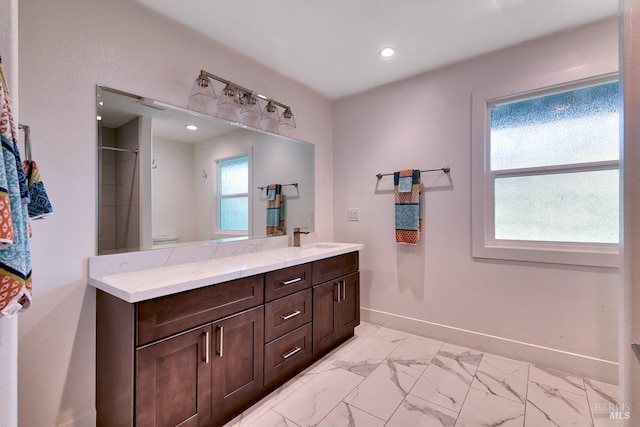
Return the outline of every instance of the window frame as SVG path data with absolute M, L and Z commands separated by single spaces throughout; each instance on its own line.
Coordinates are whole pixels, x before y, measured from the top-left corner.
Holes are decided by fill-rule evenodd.
M 541 96 L 597 84 L 619 80 L 618 71 L 595 67 L 585 67 L 584 69 L 574 70 L 551 74 L 528 80 L 480 90 L 472 93 L 472 148 L 471 152 L 472 206 L 472 257 L 478 258 L 563 264 L 617 268 L 619 264 L 619 244 L 600 243 L 556 242 L 495 239 L 495 210 L 494 189 L 496 179 L 517 176 L 526 176 L 573 172 L 620 169 L 620 160 L 502 170 L 491 171 L 490 122 L 490 110 L 493 105 L 537 96 Z
M 250 235 L 251 221 L 251 205 L 250 200 L 251 194 L 251 169 L 250 165 L 251 159 L 248 153 L 244 153 L 215 160 L 216 170 L 216 201 L 216 206 L 214 220 L 214 232 L 216 236 L 223 236 L 238 237 Z M 227 161 L 240 159 L 245 157 L 247 161 L 248 187 L 246 193 L 236 193 L 224 195 L 221 194 L 221 164 Z M 241 197 L 246 197 L 248 205 L 247 220 L 247 230 L 234 230 L 221 228 L 222 208 L 222 199 L 229 199 L 238 198 Z

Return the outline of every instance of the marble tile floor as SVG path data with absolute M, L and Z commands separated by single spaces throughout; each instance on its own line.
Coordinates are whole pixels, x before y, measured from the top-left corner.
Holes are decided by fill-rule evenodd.
M 362 322 L 356 329 L 355 336 L 226 425 L 225 427 L 330 427 L 423 427 L 437 426 L 456 427 L 487 426 L 515 427 L 576 426 L 609 427 L 620 425 L 620 421 L 610 419 L 610 412 L 617 409 L 617 386 L 514 360 Z

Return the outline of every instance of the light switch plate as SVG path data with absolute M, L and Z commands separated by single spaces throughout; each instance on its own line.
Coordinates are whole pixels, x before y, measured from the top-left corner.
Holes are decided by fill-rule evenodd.
M 359 208 L 348 208 L 348 220 L 351 221 L 359 221 Z

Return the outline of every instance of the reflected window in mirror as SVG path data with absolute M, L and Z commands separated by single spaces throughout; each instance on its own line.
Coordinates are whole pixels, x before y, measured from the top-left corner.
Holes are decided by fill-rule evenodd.
M 217 205 L 218 221 L 217 234 L 222 235 L 230 234 L 235 236 L 248 234 L 249 216 L 249 163 L 248 156 L 244 156 L 222 160 L 217 162 L 218 176 L 218 196 Z

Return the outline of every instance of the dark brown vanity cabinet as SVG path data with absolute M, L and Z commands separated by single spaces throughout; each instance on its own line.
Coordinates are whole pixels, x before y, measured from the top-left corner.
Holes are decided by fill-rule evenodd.
M 235 416 L 238 411 L 258 400 L 261 396 L 263 385 L 263 358 L 264 308 L 260 306 L 251 310 L 223 319 L 212 324 L 212 347 L 210 353 L 210 357 L 212 373 L 212 397 L 213 425 L 220 425 Z
M 313 262 L 313 355 L 320 355 L 333 347 L 338 343 L 353 335 L 354 328 L 360 323 L 360 306 L 358 260 L 358 251 L 347 254 Z
M 137 426 L 203 426 L 211 423 L 212 411 L 211 388 L 212 380 L 212 366 L 208 354 L 209 345 L 207 341 L 211 332 L 211 326 L 205 326 L 144 347 L 136 351 L 136 367 L 135 371 L 136 385 L 135 413 Z M 101 425 L 111 425 L 108 420 L 109 414 L 101 416 Z
M 98 426 L 178 426 L 182 427 L 221 426 L 272 390 L 306 367 L 328 350 L 353 334 L 353 329 L 359 322 L 358 252 L 351 253 L 136 303 L 129 303 L 100 290 L 97 291 L 97 382 L 96 401 Z
M 204 426 L 217 425 L 259 398 L 263 388 L 264 276 L 258 275 L 132 304 L 99 290 L 97 292 L 97 382 L 96 401 L 98 426 Z
M 279 270 L 266 274 L 265 289 L 266 302 L 265 307 L 265 386 L 269 387 L 283 382 L 309 364 L 312 356 L 312 301 L 311 282 L 312 264 L 308 263 Z
M 211 324 L 144 347 L 137 350 L 136 377 L 136 426 L 206 426 L 224 422 L 235 415 L 236 411 L 253 402 L 261 393 L 263 385 L 263 306 L 221 319 Z

